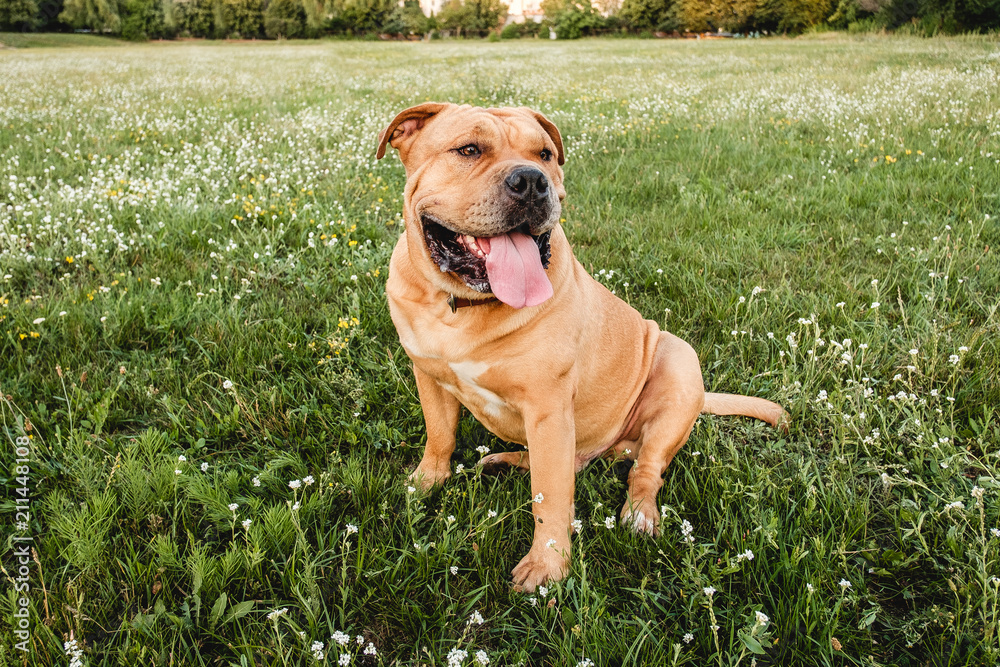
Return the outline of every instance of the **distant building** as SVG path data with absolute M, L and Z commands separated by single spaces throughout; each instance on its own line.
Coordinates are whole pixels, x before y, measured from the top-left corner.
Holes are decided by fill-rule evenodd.
M 540 7 L 541 0 L 508 0 L 509 7 L 508 16 L 506 23 L 522 23 L 529 21 L 540 22 L 543 18 L 543 12 Z

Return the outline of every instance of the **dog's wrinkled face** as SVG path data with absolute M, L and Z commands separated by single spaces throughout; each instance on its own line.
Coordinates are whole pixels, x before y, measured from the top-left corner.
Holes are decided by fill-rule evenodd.
M 539 304 L 553 294 L 544 270 L 549 262 L 549 234 L 561 217 L 563 145 L 557 128 L 541 114 L 524 108 L 487 109 L 431 103 L 404 110 L 381 135 L 378 157 L 383 156 L 386 142 L 398 149 L 407 172 L 406 223 L 415 227 L 431 261 L 444 273 L 451 273 L 466 286 L 480 293 L 492 293 L 499 299 L 517 308 Z

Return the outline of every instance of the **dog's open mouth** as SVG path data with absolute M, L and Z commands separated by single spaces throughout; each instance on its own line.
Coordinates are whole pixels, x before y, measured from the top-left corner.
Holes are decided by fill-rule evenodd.
M 549 231 L 539 235 L 531 235 L 524 226 L 493 237 L 479 237 L 453 232 L 428 215 L 421 215 L 424 238 L 431 258 L 442 272 L 453 272 L 471 288 L 482 293 L 492 293 L 501 301 L 515 308 L 538 305 L 552 296 L 552 287 L 544 270 L 548 268 L 550 256 Z

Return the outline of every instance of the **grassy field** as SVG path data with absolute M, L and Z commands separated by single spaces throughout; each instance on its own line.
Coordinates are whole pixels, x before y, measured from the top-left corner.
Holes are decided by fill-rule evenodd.
M 0 407 L 4 432 L 3 573 L 8 585 L 0 599 L 0 665 L 320 665 L 987 665 L 1000 659 L 1000 486 L 997 475 L 1000 440 L 1000 260 L 1000 43 L 995 38 L 911 39 L 831 38 L 718 42 L 619 41 L 395 44 L 159 45 L 0 51 Z M 509 449 L 467 415 L 460 424 L 453 480 L 429 498 L 407 492 L 406 476 L 420 458 L 424 426 L 410 368 L 389 319 L 383 291 L 390 249 L 400 232 L 404 173 L 397 157 L 374 161 L 376 135 L 400 108 L 429 99 L 539 108 L 561 127 L 567 144 L 565 227 L 581 261 L 603 284 L 698 349 L 709 389 L 760 395 L 783 403 L 793 417 L 787 436 L 746 419 L 703 417 L 665 477 L 662 535 L 650 540 L 613 525 L 625 495 L 626 462 L 596 462 L 578 476 L 576 512 L 582 522 L 568 579 L 532 596 L 511 591 L 509 572 L 531 544 L 528 478 L 480 475 L 476 448 Z

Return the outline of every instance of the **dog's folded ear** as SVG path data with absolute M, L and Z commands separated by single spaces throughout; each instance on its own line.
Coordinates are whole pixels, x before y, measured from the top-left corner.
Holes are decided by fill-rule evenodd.
M 420 130 L 428 120 L 446 108 L 448 104 L 428 102 L 406 109 L 398 114 L 388 126 L 380 133 L 378 146 L 375 159 L 381 159 L 385 154 L 387 144 L 399 149 L 399 142 Z
M 565 152 L 560 132 L 554 123 L 553 123 L 545 116 L 539 112 L 531 109 L 525 108 L 526 111 L 531 114 L 547 133 L 556 145 L 557 151 L 557 159 L 560 166 L 564 165 L 565 161 Z

